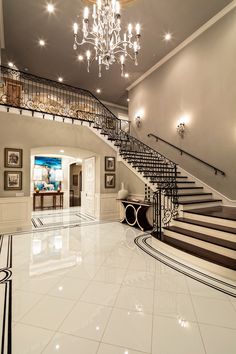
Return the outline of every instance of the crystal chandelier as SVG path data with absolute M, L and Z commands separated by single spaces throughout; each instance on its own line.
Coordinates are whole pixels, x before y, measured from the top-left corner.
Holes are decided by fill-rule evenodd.
M 107 71 L 113 63 L 118 62 L 121 66 L 121 75 L 124 76 L 124 68 L 127 57 L 133 59 L 136 65 L 138 65 L 137 57 L 140 49 L 140 24 L 137 24 L 135 28 L 135 35 L 133 32 L 133 28 L 132 23 L 128 25 L 127 31 L 121 36 L 121 25 L 120 2 L 115 0 L 97 0 L 93 6 L 92 19 L 89 18 L 89 7 L 84 8 L 82 29 L 83 35 L 81 42 L 79 42 L 78 35 L 78 24 L 75 22 L 73 27 L 74 33 L 74 50 L 77 50 L 78 46 L 85 44 L 88 44 L 92 46 L 94 51 L 86 50 L 87 66 L 87 71 L 89 72 L 91 63 L 95 60 L 98 62 L 99 72 L 99 77 L 101 77 L 103 64 Z

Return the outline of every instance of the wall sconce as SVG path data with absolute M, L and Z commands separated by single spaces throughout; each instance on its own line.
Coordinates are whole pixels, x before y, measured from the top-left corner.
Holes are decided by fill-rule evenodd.
M 181 138 L 185 137 L 184 136 L 185 128 L 185 123 L 181 122 L 177 125 L 177 131 Z
M 135 121 L 136 123 L 137 128 L 140 128 L 141 124 L 141 117 L 139 116 L 137 116 Z

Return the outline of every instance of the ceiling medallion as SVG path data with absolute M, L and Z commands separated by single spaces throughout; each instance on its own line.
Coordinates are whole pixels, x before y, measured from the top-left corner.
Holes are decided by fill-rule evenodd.
M 87 66 L 88 73 L 90 69 L 90 65 L 94 60 L 97 61 L 99 69 L 98 68 L 99 78 L 102 74 L 102 66 L 104 65 L 107 71 L 113 63 L 118 62 L 121 66 L 121 75 L 124 76 L 124 68 L 127 57 L 135 61 L 135 65 L 138 65 L 137 57 L 140 49 L 140 24 L 137 24 L 135 28 L 135 35 L 133 32 L 133 28 L 132 24 L 129 24 L 126 32 L 121 35 L 121 26 L 120 1 L 114 0 L 98 0 L 93 5 L 93 10 L 90 19 L 89 8 L 85 6 L 84 11 L 82 25 L 82 39 L 80 43 L 78 34 L 79 26 L 75 22 L 73 27 L 74 33 L 74 50 L 77 50 L 79 46 L 86 44 L 90 45 L 93 50 L 86 50 Z M 122 3 L 127 3 L 131 0 L 123 0 Z

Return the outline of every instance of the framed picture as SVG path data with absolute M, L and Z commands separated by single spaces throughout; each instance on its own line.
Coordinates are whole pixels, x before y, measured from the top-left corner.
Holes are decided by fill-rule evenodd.
M 78 186 L 78 175 L 73 175 L 73 179 L 72 177 L 73 181 L 73 186 Z
M 105 171 L 115 171 L 115 157 L 110 157 L 106 156 L 105 159 Z
M 20 171 L 5 171 L 4 174 L 4 190 L 22 190 L 22 172 Z
M 5 153 L 4 166 L 7 168 L 22 168 L 23 152 L 23 150 L 22 149 L 6 148 L 5 149 Z
M 105 188 L 115 188 L 115 181 L 116 175 L 113 173 L 109 174 L 105 174 Z

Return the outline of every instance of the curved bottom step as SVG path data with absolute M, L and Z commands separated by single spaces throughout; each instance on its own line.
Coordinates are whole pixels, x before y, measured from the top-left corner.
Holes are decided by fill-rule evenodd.
M 163 235 L 162 238 L 162 242 L 167 243 L 167 244 L 176 248 L 182 251 L 205 260 L 209 262 L 212 262 L 216 264 L 233 270 L 236 271 L 236 260 L 232 258 L 222 254 L 217 253 L 208 249 L 202 248 L 195 244 L 186 242 L 182 240 L 181 240 L 167 235 Z
M 145 252 L 157 260 L 183 274 L 202 283 L 236 298 L 236 271 L 211 263 L 182 251 L 179 250 L 156 239 L 149 234 L 142 234 L 135 239 L 136 245 Z

